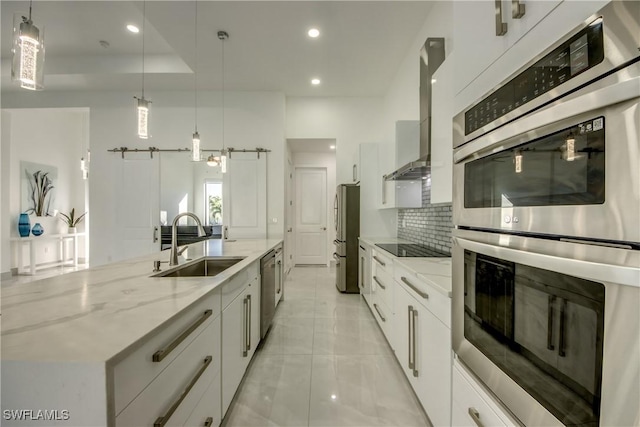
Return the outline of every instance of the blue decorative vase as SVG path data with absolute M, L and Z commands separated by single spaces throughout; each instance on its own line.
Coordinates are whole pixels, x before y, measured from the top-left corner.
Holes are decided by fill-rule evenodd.
M 39 236 L 44 233 L 44 229 L 41 225 L 40 223 L 36 223 L 31 231 L 34 236 Z
M 28 237 L 30 233 L 31 229 L 29 217 L 27 213 L 21 213 L 19 217 L 18 228 L 19 233 L 20 237 Z

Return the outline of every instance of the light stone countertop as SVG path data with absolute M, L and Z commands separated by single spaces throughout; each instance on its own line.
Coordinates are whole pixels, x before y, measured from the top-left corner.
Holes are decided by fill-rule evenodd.
M 452 297 L 451 258 L 429 258 L 397 257 L 393 261 L 415 273 L 417 277 L 423 280 L 435 289 L 444 295 L 450 298 Z
M 1 328 L 2 360 L 50 362 L 56 361 L 79 362 L 113 362 L 127 355 L 129 347 L 152 335 L 183 310 L 202 298 L 281 243 L 281 239 L 236 240 L 235 241 L 211 240 L 191 244 L 179 259 L 180 265 L 204 257 L 226 256 L 247 257 L 218 275 L 211 277 L 151 277 L 154 260 L 168 261 L 169 255 L 167 251 L 24 284 L 7 285 L 2 288 L 2 305 Z M 163 263 L 161 269 L 168 270 L 168 264 Z

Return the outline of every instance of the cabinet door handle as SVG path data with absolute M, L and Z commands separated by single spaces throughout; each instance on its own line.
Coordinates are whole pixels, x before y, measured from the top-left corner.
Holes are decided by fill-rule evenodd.
M 213 422 L 213 418 L 212 417 L 208 417 L 205 421 L 203 427 L 212 427 Z
M 419 374 L 417 367 L 416 358 L 417 349 L 416 351 L 416 326 L 418 314 L 418 311 L 414 309 L 412 315 L 413 313 L 412 335 L 412 339 L 413 345 L 412 343 L 413 355 L 413 376 L 418 378 Z
M 251 314 L 252 308 L 252 304 L 251 295 L 247 295 L 248 305 L 248 336 L 247 343 L 248 341 L 247 347 L 247 351 L 251 350 L 251 328 L 252 312 Z
M 248 355 L 247 333 L 248 327 L 248 316 L 247 312 L 248 304 L 248 299 L 246 296 L 243 300 L 243 324 L 244 322 L 243 329 L 243 357 L 247 357 Z
M 522 18 L 525 14 L 526 9 L 526 5 L 521 3 L 520 0 L 512 0 L 512 18 L 514 19 L 518 19 Z
M 185 330 L 177 337 L 165 348 L 157 351 L 153 354 L 152 359 L 153 362 L 160 362 L 185 339 L 196 329 L 209 317 L 212 315 L 212 310 L 208 308 L 198 320 L 191 325 Z
M 401 278 L 402 282 L 404 282 L 406 284 L 419 295 L 423 298 L 425 299 L 429 299 L 429 295 L 419 289 L 414 285 L 405 278 L 407 277 L 402 276 Z
M 495 16 L 496 32 L 496 36 L 502 36 L 506 34 L 508 26 L 507 23 L 503 22 L 502 0 L 495 0 Z
M 484 427 L 484 425 L 480 419 L 480 415 L 477 409 L 473 408 L 474 407 L 469 407 L 468 409 L 468 413 L 476 425 L 478 427 Z
M 413 311 L 413 306 L 408 306 L 408 367 L 413 370 L 415 368 L 414 364 L 412 346 L 412 336 L 413 338 L 412 329 L 413 317 L 412 313 Z
M 386 204 L 386 182 L 385 178 L 386 178 L 383 174 L 382 181 L 382 203 L 383 205 Z
M 212 360 L 212 356 L 208 355 L 204 360 L 203 366 L 199 370 L 189 383 L 180 396 L 168 409 L 164 416 L 158 417 L 154 423 L 154 427 L 164 427 L 174 413 L 193 387 L 204 372 L 208 367 Z
M 278 288 L 277 292 L 278 294 L 281 292 L 282 288 L 282 261 L 280 260 L 278 260 L 277 265 L 278 265 L 279 273 Z
M 363 286 L 364 280 L 364 257 L 360 257 L 360 273 L 359 288 L 362 289 L 364 288 L 364 284 Z
M 558 353 L 560 357 L 566 357 L 565 348 L 565 339 L 566 317 L 566 307 L 567 303 L 565 299 L 562 299 L 560 311 L 560 319 L 559 342 L 559 349 Z
M 384 267 L 387 265 L 377 257 L 375 256 L 373 256 L 373 259 L 377 262 L 382 266 Z
M 228 239 L 228 226 L 225 226 L 223 229 L 223 239 Z
M 158 227 L 156 226 L 153 231 L 153 241 L 155 244 L 158 240 Z
M 355 163 L 353 166 L 353 182 L 356 182 L 357 180 L 357 166 Z
M 373 276 L 374 281 L 384 290 L 386 290 L 386 288 L 380 281 L 377 277 L 378 276 Z
M 554 308 L 553 304 L 554 304 L 556 297 L 552 295 L 548 295 L 548 319 L 547 342 L 547 350 L 554 350 L 553 339 L 553 328 Z
M 386 322 L 386 318 L 382 315 L 379 309 L 377 304 L 375 303 L 373 304 L 376 311 L 383 322 Z

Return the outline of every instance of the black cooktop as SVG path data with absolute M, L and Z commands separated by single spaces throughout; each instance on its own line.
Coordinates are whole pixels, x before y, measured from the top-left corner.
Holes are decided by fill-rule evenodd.
M 385 250 L 398 257 L 450 257 L 451 255 L 424 245 L 418 244 L 396 244 L 390 243 L 388 244 L 383 243 L 375 245 Z

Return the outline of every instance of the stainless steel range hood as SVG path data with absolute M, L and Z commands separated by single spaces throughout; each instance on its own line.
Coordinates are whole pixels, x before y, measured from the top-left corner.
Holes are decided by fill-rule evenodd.
M 431 157 L 430 159 L 431 145 L 431 135 L 432 83 L 433 75 L 445 59 L 445 43 L 444 38 L 428 38 L 420 51 L 420 147 L 419 158 L 384 176 L 384 180 L 415 180 L 423 177 L 430 173 Z

